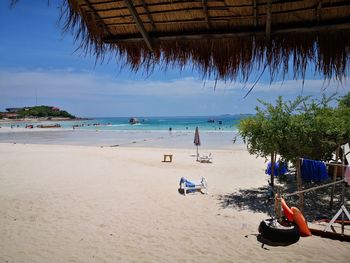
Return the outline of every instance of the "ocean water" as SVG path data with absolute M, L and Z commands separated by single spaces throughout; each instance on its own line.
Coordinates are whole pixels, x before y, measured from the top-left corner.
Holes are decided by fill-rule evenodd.
M 87 120 L 82 120 L 55 122 L 41 122 L 40 124 L 48 124 L 59 123 L 61 128 L 52 130 L 50 129 L 37 129 L 27 130 L 20 129 L 16 130 L 18 124 L 21 128 L 28 124 L 38 125 L 40 123 L 15 123 L 14 129 L 8 129 L 9 132 L 0 132 L 0 142 L 13 143 L 40 144 L 79 145 L 109 146 L 116 147 L 122 146 L 131 147 L 150 147 L 173 148 L 188 148 L 193 147 L 193 140 L 195 128 L 199 128 L 201 140 L 201 147 L 207 149 L 224 149 L 243 144 L 241 139 L 237 135 L 237 126 L 241 119 L 247 117 L 247 115 L 223 115 L 225 116 L 203 117 L 137 117 L 140 123 L 136 124 L 130 124 L 128 117 L 96 118 L 91 118 Z M 9 126 L 12 124 L 0 124 L 3 126 Z
M 247 117 L 247 115 L 224 115 L 220 116 L 216 116 L 212 117 L 208 116 L 192 117 L 137 117 L 139 123 L 130 125 L 128 117 L 116 117 L 94 118 L 90 118 L 87 120 L 63 121 L 58 122 L 56 121 L 50 121 L 40 122 L 41 125 L 42 123 L 49 124 L 59 123 L 64 128 L 73 128 L 73 126 L 78 125 L 77 129 L 82 129 L 93 130 L 97 129 L 102 130 L 116 130 L 139 131 L 162 131 L 171 129 L 173 131 L 186 131 L 195 129 L 197 127 L 203 131 L 233 131 L 237 129 L 237 125 L 241 119 Z M 29 123 L 23 122 L 21 123 L 14 124 L 23 127 Z M 40 123 L 30 123 L 36 126 Z M 10 126 L 10 124 L 3 124 L 3 126 Z M 209 119 L 213 122 L 208 122 Z

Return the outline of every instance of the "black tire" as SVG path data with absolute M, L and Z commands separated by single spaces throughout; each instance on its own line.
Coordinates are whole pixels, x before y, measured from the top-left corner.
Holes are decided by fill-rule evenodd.
M 293 224 L 288 224 L 287 221 L 285 225 L 283 222 L 283 225 L 279 223 L 276 219 L 268 219 L 262 221 L 259 226 L 259 232 L 263 238 L 269 241 L 277 243 L 286 244 L 290 244 L 295 243 L 299 240 L 300 236 L 299 230 L 297 226 Z

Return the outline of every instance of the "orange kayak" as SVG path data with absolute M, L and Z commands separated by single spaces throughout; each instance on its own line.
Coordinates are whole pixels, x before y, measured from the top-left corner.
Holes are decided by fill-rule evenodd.
M 293 212 L 293 221 L 299 228 L 300 235 L 303 237 L 311 236 L 312 234 L 310 230 L 307 225 L 307 223 L 303 215 L 299 209 L 295 207 L 291 207 L 291 211 Z
M 288 206 L 283 198 L 281 198 L 281 202 L 283 211 L 285 216 L 287 217 L 288 221 L 293 222 L 293 212 Z

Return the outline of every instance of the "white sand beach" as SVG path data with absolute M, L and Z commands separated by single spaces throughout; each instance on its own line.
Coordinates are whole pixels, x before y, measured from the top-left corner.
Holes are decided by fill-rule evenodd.
M 253 206 L 240 209 L 229 204 L 234 201 L 230 196 L 240 190 L 257 188 L 266 185 L 265 164 L 263 159 L 250 156 L 247 151 L 240 148 L 229 150 L 211 150 L 215 160 L 211 165 L 195 162 L 195 149 L 138 148 L 53 145 L 32 145 L 1 143 L 0 151 L 0 262 L 267 262 L 348 262 L 350 243 L 331 240 L 314 236 L 300 239 L 298 243 L 288 246 L 263 246 L 257 239 L 259 221 L 269 216 Z M 198 179 L 202 176 L 206 177 L 209 186 L 208 195 L 198 193 L 185 196 L 178 194 L 178 183 L 182 176 L 191 179 Z M 161 162 L 165 153 L 173 153 L 173 162 L 168 163 Z M 256 199 L 265 197 L 256 195 Z
M 34 1 L 0 0 L 0 225 L 0 263 L 188 263 L 350 263 L 350 153 L 350 0 L 286 1 L 171 1 L 150 0 L 134 1 L 84 0 Z M 327 222 L 335 223 L 333 237 L 342 232 L 342 241 L 322 237 Z M 202 192 L 195 189 L 201 180 L 207 183 L 207 190 Z M 178 188 L 186 177 L 190 194 Z M 267 175 L 267 159 L 260 156 L 271 158 L 271 175 Z M 288 244 L 272 243 L 286 240 L 294 240 Z

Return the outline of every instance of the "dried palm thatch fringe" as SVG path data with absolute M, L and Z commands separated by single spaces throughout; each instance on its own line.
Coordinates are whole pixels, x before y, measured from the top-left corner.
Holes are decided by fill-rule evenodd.
M 76 0 L 62 0 L 61 21 L 65 32 L 69 31 L 73 33 L 76 41 L 80 42 L 79 48 L 86 53 L 94 55 L 98 60 L 102 60 L 107 56 L 116 57 L 117 60 L 123 60 L 132 70 L 136 71 L 142 68 L 151 73 L 155 65 L 159 65 L 163 68 L 174 67 L 183 68 L 190 65 L 195 69 L 203 73 L 204 77 L 226 80 L 239 80 L 247 81 L 254 69 L 259 71 L 267 69 L 270 73 L 272 81 L 278 77 L 284 78 L 292 66 L 295 79 L 300 78 L 305 79 L 306 69 L 312 65 L 314 73 L 323 75 L 325 79 L 335 79 L 340 81 L 350 74 L 350 29 L 312 32 L 272 33 L 271 39 L 268 43 L 264 35 L 256 35 L 214 39 L 214 38 L 190 40 L 186 39 L 166 40 L 160 40 L 154 39 L 154 51 L 151 53 L 144 42 L 117 42 L 109 44 L 104 42 L 104 36 L 113 34 L 98 16 L 99 11 L 92 14 L 84 11 L 82 5 Z M 90 1 L 84 1 L 88 6 Z M 95 9 L 90 5 L 89 10 Z
M 295 79 L 301 78 L 305 79 L 306 70 L 308 66 L 314 66 L 313 71 L 322 75 L 327 79 L 335 78 L 340 81 L 349 74 L 350 50 L 349 46 L 350 40 L 350 31 L 330 32 L 309 33 L 292 33 L 280 35 L 273 37 L 270 45 L 266 46 L 264 37 L 240 37 L 225 39 L 184 40 L 158 41 L 154 52 L 150 52 L 145 44 L 141 42 L 129 43 L 103 44 L 99 46 L 87 45 L 88 41 L 82 41 L 86 52 L 93 52 L 99 55 L 103 55 L 107 49 L 111 51 L 118 51 L 117 56 L 125 61 L 135 72 L 141 68 L 151 71 L 156 64 L 173 67 L 183 68 L 189 65 L 203 73 L 205 77 L 213 77 L 225 80 L 235 80 L 240 76 L 243 81 L 247 81 L 252 71 L 256 70 L 260 71 L 267 67 L 272 80 L 280 74 L 283 79 L 290 69 L 290 60 Z

